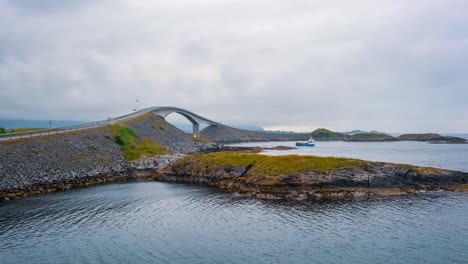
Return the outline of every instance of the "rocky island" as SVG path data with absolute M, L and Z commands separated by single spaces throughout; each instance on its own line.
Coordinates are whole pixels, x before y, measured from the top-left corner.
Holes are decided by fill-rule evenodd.
M 260 198 L 277 199 L 290 199 L 311 200 L 349 198 L 379 195 L 395 195 L 410 194 L 419 191 L 447 190 L 454 191 L 468 191 L 468 173 L 407 165 L 339 158 L 289 155 L 285 156 L 269 156 L 240 152 L 217 152 L 208 154 L 197 154 L 183 157 L 176 160 L 170 165 L 157 169 L 151 173 L 140 174 L 140 177 L 163 181 L 206 184 L 218 187 L 224 190 L 242 195 Z
M 397 140 L 402 141 L 422 141 L 431 143 L 448 144 L 464 144 L 468 143 L 465 139 L 459 137 L 447 136 L 443 136 L 439 134 L 431 133 L 427 133 L 423 134 L 403 134 L 398 137 Z
M 310 133 L 303 133 L 283 132 L 285 133 L 262 131 L 249 131 L 231 127 L 224 125 L 213 127 L 208 127 L 202 131 L 200 135 L 212 142 L 225 143 L 251 142 L 262 141 L 296 141 L 307 140 L 311 136 L 318 141 L 335 141 L 358 142 L 380 142 L 403 141 L 422 141 L 431 143 L 448 144 L 464 144 L 468 143 L 466 139 L 458 137 L 447 136 L 443 136 L 439 134 L 432 133 L 422 134 L 405 134 L 395 137 L 384 133 L 373 131 L 369 132 L 357 131 L 351 131 L 353 134 L 332 131 L 328 129 L 322 128 L 317 129 Z
M 458 137 L 448 136 L 443 136 L 439 134 L 434 133 L 416 134 L 403 134 L 397 137 L 392 136 L 384 133 L 375 132 L 371 133 L 364 132 L 364 133 L 347 134 L 345 133 L 335 132 L 324 128 L 320 128 L 312 132 L 312 136 L 319 141 L 335 141 L 358 142 L 378 142 L 401 141 L 417 141 L 433 143 L 446 144 L 467 144 L 468 142 L 466 139 Z
M 226 147 L 217 142 L 236 141 L 236 133 L 240 132 L 246 138 L 253 137 L 258 140 L 269 138 L 273 140 L 289 140 L 306 136 L 307 134 L 280 134 L 243 131 L 225 126 L 214 128 L 210 127 L 200 133 L 216 138 L 193 138 L 181 131 L 158 116 L 149 113 L 142 116 L 117 124 L 96 128 L 50 135 L 4 141 L 0 141 L 0 200 L 7 200 L 37 194 L 46 193 L 110 182 L 147 179 L 163 181 L 195 183 L 211 185 L 232 193 L 260 198 L 303 199 L 312 200 L 381 195 L 410 194 L 418 191 L 435 190 L 467 191 L 468 173 L 406 165 L 339 158 L 329 158 L 291 155 L 274 157 L 257 154 L 262 148 Z M 345 137 L 344 140 L 355 141 L 372 138 L 378 141 L 394 140 L 384 134 L 356 136 Z M 340 133 L 321 130 L 314 134 L 331 139 L 339 138 Z M 216 129 L 226 131 L 226 138 L 222 138 L 220 133 L 214 133 Z

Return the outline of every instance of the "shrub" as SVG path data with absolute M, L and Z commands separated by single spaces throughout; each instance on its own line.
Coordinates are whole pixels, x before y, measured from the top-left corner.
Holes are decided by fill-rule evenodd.
M 123 126 L 117 125 L 113 125 L 112 128 L 112 132 L 114 136 L 114 141 L 118 144 L 122 146 L 131 145 L 135 144 L 136 135 L 130 128 Z
M 124 157 L 127 162 L 134 161 L 138 159 L 142 156 L 152 156 L 157 155 L 170 154 L 171 152 L 161 145 L 148 139 L 138 140 L 137 135 L 129 128 L 124 126 L 118 125 L 113 125 L 111 127 L 115 142 L 120 145 Z

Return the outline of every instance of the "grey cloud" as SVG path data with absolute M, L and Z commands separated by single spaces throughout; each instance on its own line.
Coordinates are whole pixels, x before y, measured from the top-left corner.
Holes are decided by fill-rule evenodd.
M 25 12 L 37 14 L 42 14 L 46 15 L 52 12 L 71 11 L 77 10 L 76 9 L 90 4 L 95 3 L 100 0 L 74 0 L 72 1 L 54 0 L 7 0 L 5 2 L 10 6 Z
M 135 100 L 140 99 L 141 106 L 160 105 L 182 106 L 226 123 L 247 123 L 273 127 L 313 129 L 324 126 L 339 130 L 360 128 L 402 132 L 413 131 L 458 132 L 468 131 L 468 105 L 464 102 L 468 95 L 466 71 L 468 66 L 468 11 L 460 1 L 427 1 L 415 3 L 404 1 L 277 1 L 220 1 L 210 0 L 170 2 L 166 1 L 22 1 L 0 1 L 0 25 L 0 50 L 0 117 L 29 118 L 98 119 L 127 112 L 136 107 Z

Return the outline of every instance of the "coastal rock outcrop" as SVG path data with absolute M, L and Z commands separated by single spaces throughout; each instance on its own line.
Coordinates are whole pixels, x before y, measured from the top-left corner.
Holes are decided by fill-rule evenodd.
M 0 201 L 9 199 L 91 185 L 100 183 L 126 180 L 135 167 L 125 159 L 121 147 L 116 141 L 111 126 L 51 135 L 5 141 L 0 141 Z M 127 127 L 135 134 L 136 140 L 151 140 L 158 143 L 167 149 L 177 153 L 197 153 L 207 151 L 215 146 L 208 144 L 194 142 L 190 136 L 179 130 L 161 118 L 152 114 L 149 114 L 129 121 L 121 125 Z M 144 163 L 144 169 L 159 167 L 154 163 L 162 160 L 153 161 L 152 166 L 149 157 Z
M 284 199 L 304 199 L 311 200 L 349 198 L 374 195 L 396 195 L 409 194 L 421 191 L 448 190 L 453 191 L 468 191 L 468 173 L 407 165 L 347 159 L 297 156 L 279 156 L 273 157 L 249 153 L 233 152 L 220 152 L 209 154 L 188 156 L 178 160 L 167 167 L 159 170 L 152 175 L 153 179 L 166 181 L 179 182 L 201 183 L 216 186 L 226 191 L 261 198 Z

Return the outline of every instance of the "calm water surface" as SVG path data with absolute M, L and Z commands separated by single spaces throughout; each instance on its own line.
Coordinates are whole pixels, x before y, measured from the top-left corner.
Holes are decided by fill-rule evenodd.
M 305 204 L 243 199 L 208 188 L 195 186 L 152 182 L 107 185 L 35 197 L 0 203 L 0 263 L 175 263 L 468 263 L 468 194 L 441 192 L 429 193 L 403 197 L 377 198 L 366 200 Z M 413 142 L 370 143 L 318 142 L 317 147 L 286 151 L 267 151 L 269 155 L 293 154 L 350 157 L 372 160 L 397 162 L 468 171 L 467 157 L 468 145 L 435 145 Z M 267 146 L 294 145 L 292 141 L 247 144 Z
M 28 198 L 0 204 L 0 264 L 35 263 L 468 263 L 468 194 L 441 192 L 404 197 L 308 204 L 294 204 L 238 198 L 203 187 L 152 182 L 107 185 Z
M 335 142 L 316 142 L 316 147 L 299 147 L 299 149 L 282 151 L 278 150 L 271 150 L 263 152 L 269 155 L 282 155 L 291 154 L 306 155 L 329 156 L 355 158 L 367 160 L 401 163 L 424 166 L 428 166 L 463 171 L 468 172 L 468 144 L 431 144 L 424 142 L 344 142 L 339 141 Z M 295 142 L 254 142 L 250 143 L 234 144 L 240 146 L 260 146 L 264 147 L 287 146 L 295 147 Z

